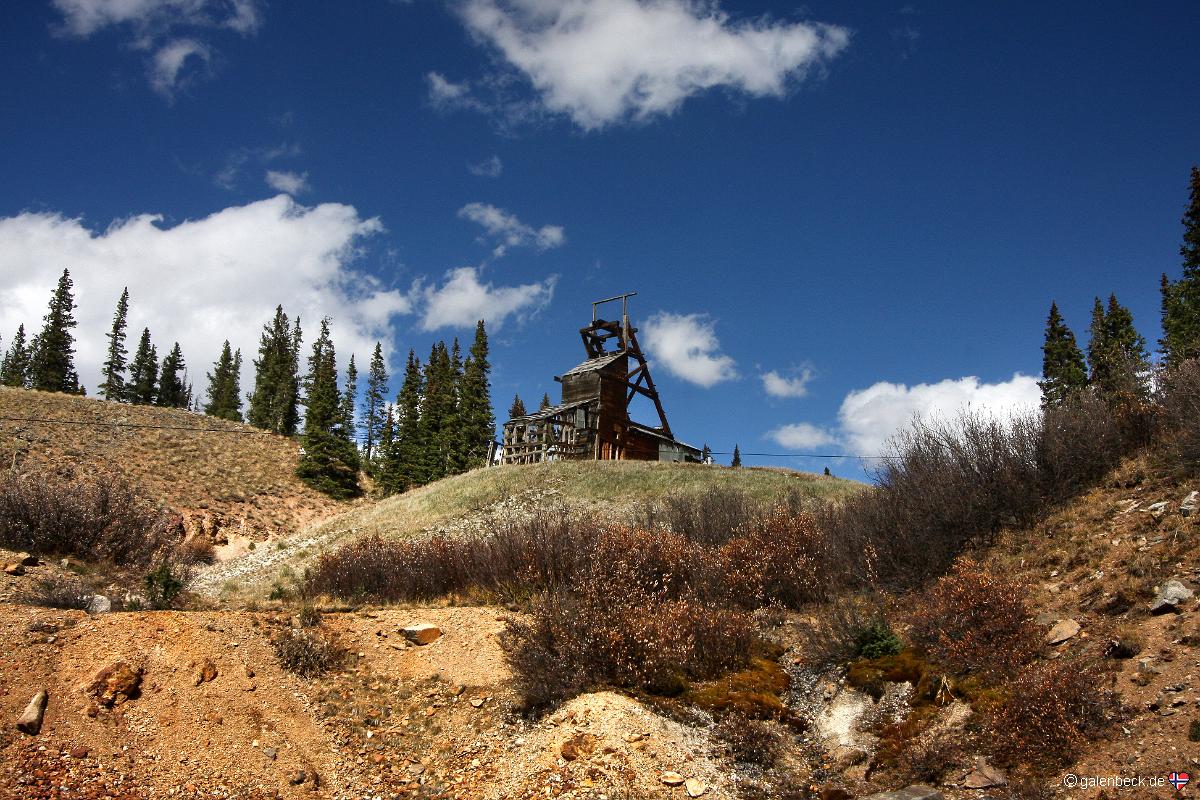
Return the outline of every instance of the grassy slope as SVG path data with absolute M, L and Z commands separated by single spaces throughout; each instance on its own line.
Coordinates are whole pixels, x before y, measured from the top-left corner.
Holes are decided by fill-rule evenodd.
M 181 410 L 126 405 L 88 398 L 0 387 L 0 418 L 34 418 L 70 422 L 113 423 L 220 429 L 223 433 L 87 425 L 22 422 L 0 419 L 0 467 L 15 463 L 22 469 L 73 469 L 82 473 L 115 473 L 141 486 L 155 501 L 185 515 L 193 523 L 204 519 L 206 531 L 215 523 L 230 535 L 244 534 L 259 538 L 271 534 L 289 533 L 344 508 L 301 483 L 293 474 L 300 455 L 296 441 L 249 427 Z
M 536 493 L 545 498 L 568 503 L 580 502 L 629 508 L 673 492 L 697 492 L 711 487 L 736 488 L 759 500 L 768 502 L 794 491 L 808 498 L 837 500 L 863 488 L 863 484 L 830 477 L 778 469 L 753 468 L 733 469 L 713 466 L 643 462 L 562 462 L 525 466 L 508 466 L 478 470 L 449 478 L 332 519 L 327 525 L 389 535 L 404 535 L 485 510 L 507 499 Z

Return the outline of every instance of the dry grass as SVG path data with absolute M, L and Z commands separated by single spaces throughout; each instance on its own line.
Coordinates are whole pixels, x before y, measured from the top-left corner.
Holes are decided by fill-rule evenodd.
M 206 517 L 227 523 L 259 539 L 270 533 L 291 532 L 314 520 L 345 508 L 302 484 L 293 474 L 299 458 L 298 442 L 249 427 L 177 409 L 127 405 L 74 396 L 0 387 L 0 417 L 48 419 L 54 424 L 0 420 L 0 467 L 16 466 L 23 471 L 73 471 L 119 477 L 137 486 L 146 497 L 183 515 L 187 524 L 194 517 Z M 215 428 L 228 433 L 205 433 L 149 428 L 112 427 L 111 423 L 193 428 Z

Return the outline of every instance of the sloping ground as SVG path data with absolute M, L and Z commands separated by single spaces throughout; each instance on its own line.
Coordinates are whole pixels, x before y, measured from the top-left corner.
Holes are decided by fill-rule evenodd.
M 629 698 L 607 692 L 582 696 L 539 724 L 516 715 L 496 637 L 497 609 L 399 609 L 325 618 L 351 650 L 345 671 L 306 681 L 279 669 L 269 639 L 288 629 L 289 619 L 278 614 L 145 612 L 88 617 L 78 612 L 0 605 L 0 637 L 11 645 L 0 658 L 0 798 L 87 797 L 311 797 L 439 797 L 443 798 L 632 797 L 662 793 L 661 774 L 668 769 L 705 783 L 705 798 L 732 798 L 718 763 L 708 760 L 706 731 L 658 717 Z M 144 671 L 138 695 L 106 709 L 88 689 L 99 671 L 120 661 Z M 17 733 L 11 725 L 35 692 L 46 687 L 51 698 L 38 736 Z M 445 635 L 428 646 L 406 645 L 397 628 L 418 620 L 440 625 Z M 561 756 L 568 739 L 581 743 L 579 758 L 569 761 Z
M 557 462 L 545 464 L 486 468 L 451 477 L 374 504 L 363 504 L 267 548 L 239 552 L 199 575 L 194 585 L 199 592 L 237 602 L 264 597 L 276 583 L 287 586 L 316 556 L 352 536 L 406 537 L 436 532 L 477 533 L 548 510 L 615 521 L 630 519 L 667 494 L 697 492 L 713 488 L 734 488 L 765 504 L 793 494 L 812 501 L 834 501 L 866 488 L 858 482 L 782 469 L 752 468 L 734 469 L 705 465 L 644 462 Z
M 187 529 L 211 536 L 218 544 L 235 539 L 259 540 L 295 531 L 346 508 L 301 483 L 293 474 L 300 455 L 297 442 L 244 425 L 181 410 L 127 405 L 74 396 L 0 387 L 0 465 L 26 469 L 73 470 L 83 474 L 116 474 L 138 485 L 155 501 L 183 516 Z

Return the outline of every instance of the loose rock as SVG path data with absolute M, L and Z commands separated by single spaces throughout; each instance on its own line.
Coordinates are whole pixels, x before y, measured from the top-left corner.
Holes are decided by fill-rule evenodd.
M 1177 580 L 1170 580 L 1163 585 L 1155 599 L 1151 604 L 1150 609 L 1152 613 L 1157 614 L 1179 611 L 1178 606 L 1184 601 L 1193 597 L 1193 592 Z
M 1046 635 L 1045 640 L 1049 645 L 1058 645 L 1068 640 L 1078 634 L 1081 628 L 1080 624 L 1073 619 L 1065 619 L 1058 622 Z
M 89 688 L 89 693 L 96 697 L 98 703 L 110 708 L 135 698 L 139 695 L 144 670 L 140 667 L 135 669 L 125 662 L 119 661 L 98 672 Z
M 913 785 L 902 789 L 870 795 L 862 800 L 944 800 L 941 792 L 926 785 Z
M 48 692 L 45 688 L 36 693 L 16 723 L 17 729 L 29 735 L 37 735 L 40 731 L 48 699 Z
M 441 637 L 443 632 L 438 626 L 427 623 L 416 623 L 407 626 L 401 629 L 401 633 L 410 641 L 418 645 L 427 645 Z
M 4 571 L 7 575 L 14 576 L 21 576 L 25 574 L 25 568 L 19 563 L 12 563 L 4 566 Z
M 1184 517 L 1189 517 L 1195 510 L 1200 499 L 1200 492 L 1196 491 L 1192 491 L 1185 497 L 1180 506 L 1179 513 Z
M 688 797 L 695 798 L 701 797 L 707 790 L 707 785 L 703 782 L 695 778 L 689 778 L 684 785 Z
M 103 595 L 95 595 L 90 600 L 86 610 L 88 614 L 96 615 L 110 612 L 113 607 L 109 598 Z
M 678 786 L 685 783 L 685 777 L 678 773 L 673 771 L 664 771 L 660 777 L 660 782 L 669 786 Z
M 589 733 L 579 733 L 564 742 L 559 749 L 563 758 L 568 761 L 574 761 L 587 756 L 594 752 L 597 744 L 597 737 Z

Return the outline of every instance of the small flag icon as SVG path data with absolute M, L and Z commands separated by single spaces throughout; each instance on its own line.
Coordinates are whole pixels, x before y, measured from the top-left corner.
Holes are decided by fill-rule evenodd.
M 1176 790 L 1182 790 L 1190 781 L 1190 775 L 1185 772 L 1171 772 L 1167 779 L 1168 781 Z

